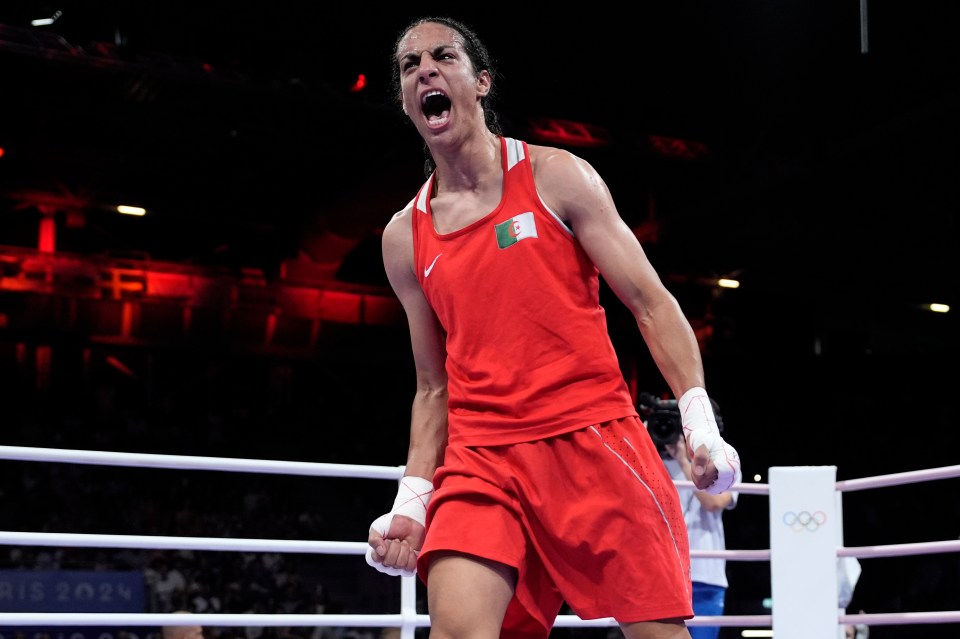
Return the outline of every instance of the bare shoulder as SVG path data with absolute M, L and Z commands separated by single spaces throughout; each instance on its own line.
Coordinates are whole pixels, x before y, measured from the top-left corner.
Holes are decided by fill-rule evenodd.
M 394 214 L 384 228 L 381 240 L 382 255 L 385 270 L 389 281 L 394 289 L 398 293 L 411 285 L 415 281 L 414 270 L 413 232 L 412 228 L 413 200 L 402 209 Z
M 532 166 L 536 175 L 548 175 L 556 172 L 560 172 L 581 170 L 585 161 L 571 152 L 557 147 L 528 144 L 528 149 Z
M 576 214 L 575 209 L 591 208 L 596 202 L 596 198 L 604 199 L 607 194 L 606 185 L 594 167 L 587 161 L 571 152 L 561 148 L 528 144 L 531 162 L 538 191 L 547 205 L 557 212 L 565 219 Z
M 411 200 L 404 208 L 394 213 L 383 229 L 383 239 L 384 249 L 386 250 L 388 244 L 403 243 L 409 241 L 412 236 L 411 218 L 413 209 L 413 201 Z

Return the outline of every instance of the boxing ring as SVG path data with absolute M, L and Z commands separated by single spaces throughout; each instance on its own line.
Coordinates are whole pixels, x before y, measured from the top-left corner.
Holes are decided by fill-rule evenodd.
M 960 552 L 960 540 L 856 547 L 844 547 L 842 533 L 842 494 L 849 492 L 960 477 L 960 465 L 836 482 L 835 467 L 790 467 L 770 469 L 770 483 L 742 483 L 734 486 L 740 493 L 767 496 L 770 500 L 771 549 L 759 550 L 691 551 L 691 557 L 723 557 L 730 561 L 770 562 L 773 604 L 771 615 L 730 615 L 693 618 L 687 624 L 752 628 L 772 628 L 777 639 L 829 637 L 833 630 L 842 638 L 842 624 L 864 624 L 868 626 L 960 623 L 960 610 L 925 612 L 847 614 L 837 607 L 837 562 L 844 557 L 867 558 Z M 413 577 L 383 577 L 400 580 L 400 610 L 381 614 L 71 613 L 0 612 L 0 625 L 58 627 L 68 626 L 127 627 L 198 626 L 221 627 L 308 627 L 399 628 L 402 639 L 413 639 L 416 629 L 430 626 L 429 616 L 417 611 L 418 580 Z M 5 446 L 0 446 L 0 460 L 108 466 L 399 481 L 404 467 L 337 464 Z M 366 541 L 326 541 L 25 532 L 0 531 L 0 545 L 93 548 L 358 555 L 357 570 L 371 570 L 361 558 L 367 547 Z M 582 620 L 575 615 L 560 614 L 554 627 L 616 627 L 614 619 Z M 677 486 L 692 487 L 691 482 L 677 482 Z

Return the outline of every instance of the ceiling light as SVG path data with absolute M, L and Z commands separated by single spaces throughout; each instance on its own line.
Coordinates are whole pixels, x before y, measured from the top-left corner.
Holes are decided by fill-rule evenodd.
M 31 26 L 48 26 L 53 24 L 61 17 L 62 13 L 59 9 L 51 17 L 47 18 L 35 19 L 30 22 Z

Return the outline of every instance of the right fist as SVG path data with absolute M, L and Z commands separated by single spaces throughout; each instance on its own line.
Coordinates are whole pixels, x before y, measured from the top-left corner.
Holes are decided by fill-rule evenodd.
M 425 479 L 413 476 L 404 476 L 401 480 L 396 499 L 390 512 L 377 518 L 370 526 L 368 537 L 369 547 L 365 554 L 367 564 L 382 572 L 394 576 L 413 576 L 416 572 L 417 553 L 422 546 L 425 536 L 426 509 L 433 493 L 433 483 Z
M 369 546 L 366 552 L 366 560 L 369 565 L 388 575 L 410 577 L 416 575 L 416 565 L 419 549 L 422 545 L 426 529 L 419 523 L 406 516 L 392 513 L 388 513 L 378 518 L 371 524 L 368 539 Z

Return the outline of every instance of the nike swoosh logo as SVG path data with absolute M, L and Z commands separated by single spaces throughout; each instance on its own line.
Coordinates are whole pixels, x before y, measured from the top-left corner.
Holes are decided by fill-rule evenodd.
M 437 261 L 442 254 L 443 253 L 439 253 L 434 259 L 429 266 L 424 269 L 424 278 L 428 277 L 433 269 Z

